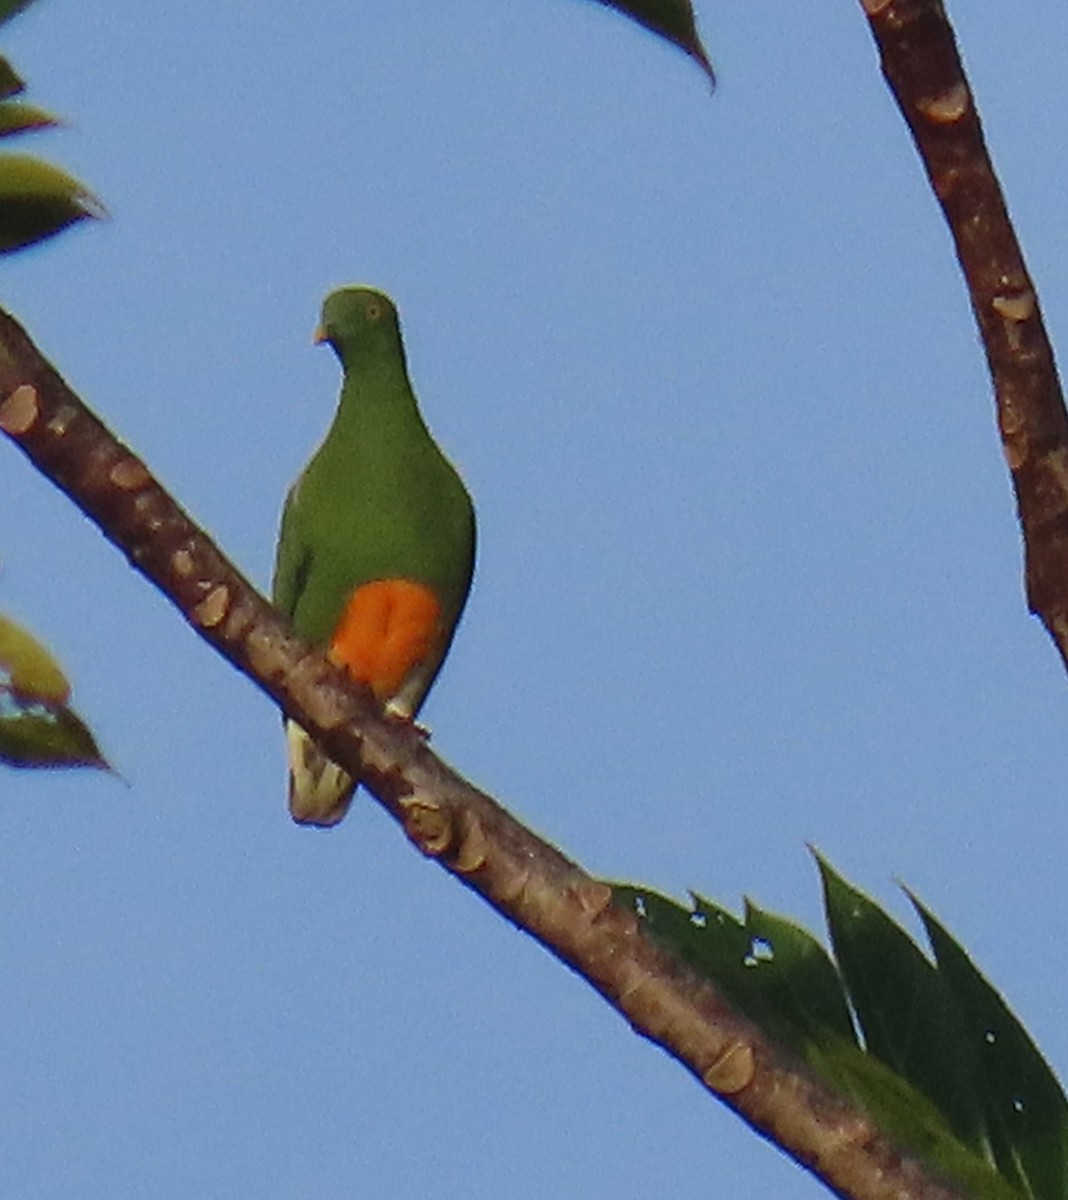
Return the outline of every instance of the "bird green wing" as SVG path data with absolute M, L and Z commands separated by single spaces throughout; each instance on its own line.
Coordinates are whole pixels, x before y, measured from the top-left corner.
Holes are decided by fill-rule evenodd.
M 299 598 L 305 587 L 311 570 L 312 554 L 310 545 L 299 533 L 298 493 L 301 482 L 299 478 L 287 495 L 282 515 L 272 587 L 272 603 L 282 612 L 292 619 Z

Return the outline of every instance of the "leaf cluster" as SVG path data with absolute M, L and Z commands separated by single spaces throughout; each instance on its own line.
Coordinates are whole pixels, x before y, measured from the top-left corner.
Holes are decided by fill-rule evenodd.
M 820 1079 L 864 1108 L 880 1127 L 936 1170 L 978 1196 L 1063 1200 L 1068 1194 L 1068 1102 L 1056 1078 L 1021 1024 L 953 937 L 918 899 L 908 892 L 934 953 L 931 959 L 878 905 L 842 878 L 818 855 L 833 956 L 804 929 L 747 901 L 742 919 L 696 893 L 690 909 L 654 892 L 628 885 L 615 887 L 616 899 L 637 914 L 645 930 L 718 987 L 764 1031 L 794 1052 Z
M 35 156 L 0 151 L 0 254 L 16 251 L 44 240 L 83 219 L 103 215 L 102 205 L 87 187 L 65 171 Z M 25 91 L 25 83 L 6 58 L 0 57 L 0 140 L 56 127 L 60 123 L 55 116 L 44 109 L 17 99 Z M 28 6 L 33 0 L 7 0 L 0 4 L 0 25 Z

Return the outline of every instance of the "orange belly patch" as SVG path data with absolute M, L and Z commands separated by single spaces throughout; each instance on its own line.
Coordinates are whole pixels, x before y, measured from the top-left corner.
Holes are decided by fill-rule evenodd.
M 331 658 L 372 689 L 379 700 L 383 702 L 396 694 L 411 669 L 428 656 L 440 629 L 440 605 L 434 592 L 424 585 L 403 579 L 372 581 L 357 588 L 351 596 L 334 633 L 329 652 Z

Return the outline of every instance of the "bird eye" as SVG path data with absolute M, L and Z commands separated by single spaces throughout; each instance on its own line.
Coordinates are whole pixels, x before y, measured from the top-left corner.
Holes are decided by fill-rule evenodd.
M 378 301 L 372 300 L 367 303 L 366 311 L 367 317 L 372 321 L 378 321 L 382 315 L 382 306 Z

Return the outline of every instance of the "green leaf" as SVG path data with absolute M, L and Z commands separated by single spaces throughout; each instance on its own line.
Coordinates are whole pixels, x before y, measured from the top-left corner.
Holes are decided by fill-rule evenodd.
M 714 88 L 716 81 L 714 69 L 697 32 L 694 12 L 690 0 L 597 0 L 603 5 L 617 10 L 653 32 L 678 46 L 701 66 Z
M 804 1058 L 828 1037 L 857 1043 L 841 982 L 827 954 L 811 936 L 797 926 L 747 903 L 745 923 L 712 901 L 695 894 L 693 910 L 688 912 L 674 901 L 648 890 L 615 884 L 616 901 L 638 914 L 645 928 L 697 972 L 713 979 L 732 1001 L 755 1022 Z
M 90 731 L 73 710 L 65 707 L 20 702 L 0 687 L 0 760 L 12 766 L 28 768 L 89 767 L 110 770 L 109 765 L 101 754 Z
M 70 686 L 61 668 L 50 652 L 21 625 L 0 614 L 0 760 L 19 767 L 59 767 L 85 766 L 109 769 L 89 730 L 75 712 L 67 706 Z
M 959 944 L 915 897 L 908 893 L 923 922 L 936 957 L 940 975 L 952 997 L 963 1037 L 977 1063 L 978 1100 L 982 1104 L 989 1147 L 1003 1176 L 1017 1179 L 1029 1195 L 1039 1200 L 1060 1200 L 1068 1194 L 1068 1104 L 1059 1084 L 1037 1047 L 997 992 L 976 968 Z
M 25 87 L 25 83 L 15 71 L 6 58 L 0 57 L 0 99 L 6 99 L 23 91 Z
M 676 902 L 648 889 L 633 888 L 627 885 L 613 885 L 617 902 L 638 915 L 644 927 L 661 943 L 669 947 L 698 973 L 714 977 L 738 1006 L 750 1012 L 761 1006 L 760 990 L 745 962 L 750 955 L 751 941 L 742 923 L 724 909 L 695 895 L 693 911 L 688 911 Z
M 7 22 L 34 2 L 34 0 L 0 0 L 0 24 Z
M 86 218 L 104 216 L 104 206 L 82 183 L 60 169 L 36 158 L 23 155 L 0 154 L 0 254 L 16 251 L 41 241 Z M 54 115 L 37 106 L 10 100 L 25 88 L 23 82 L 6 59 L 0 57 L 0 138 L 56 126 L 59 122 Z M 10 3 L 0 0 L 0 24 L 24 7 L 27 3 Z
M 981 1112 L 977 1097 L 973 1063 L 963 1038 L 956 1009 L 942 976 L 906 933 L 867 897 L 847 883 L 817 854 L 835 955 L 868 1050 L 925 1094 L 944 1117 L 959 1139 L 977 1150 L 984 1149 Z
M 98 199 L 81 183 L 58 168 L 33 157 L 21 155 L 0 154 L 0 253 L 8 253 L 50 237 L 76 222 L 87 218 L 104 216 L 104 210 Z
M 8 100 L 0 103 L 0 137 L 44 129 L 57 126 L 59 122 L 53 115 L 41 108 L 21 102 Z
M 48 650 L 21 625 L 0 614 L 0 685 L 27 699 L 54 704 L 64 704 L 70 695 L 70 685 L 58 662 Z
M 866 1053 L 853 1043 L 825 1038 L 820 1046 L 812 1048 L 806 1057 L 810 1065 L 831 1087 L 851 1098 L 854 1103 L 869 1113 L 876 1126 L 890 1138 L 925 1162 L 934 1172 L 957 1183 L 962 1193 L 978 1200 L 1029 1200 L 996 1171 L 990 1161 L 957 1139 L 939 1111 L 922 1093 L 872 1054 Z
M 794 1022 L 805 1035 L 806 1041 L 820 1041 L 827 1033 L 856 1045 L 856 1036 L 840 977 L 830 957 L 816 939 L 796 924 L 764 911 L 746 901 L 746 925 L 753 941 L 753 952 L 763 964 L 761 968 L 766 995 L 778 1008 L 792 1012 Z

